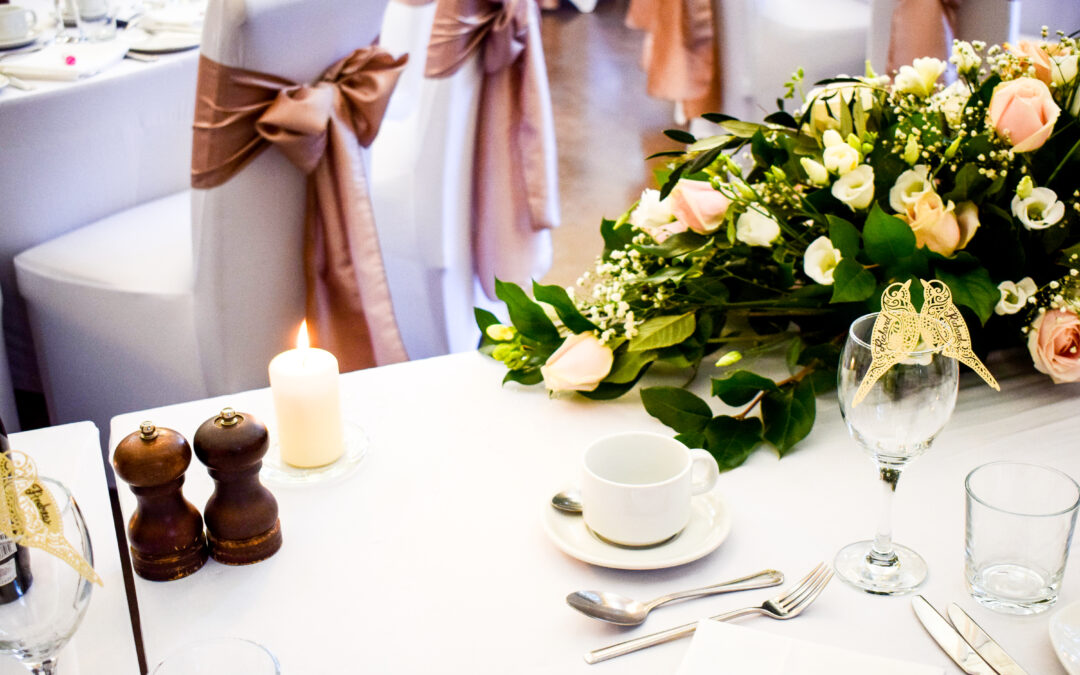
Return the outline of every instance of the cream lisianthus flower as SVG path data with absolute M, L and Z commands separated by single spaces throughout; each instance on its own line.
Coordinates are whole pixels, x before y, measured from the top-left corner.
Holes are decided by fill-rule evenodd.
M 982 59 L 978 55 L 972 44 L 966 41 L 954 40 L 949 61 L 955 65 L 959 73 L 967 73 L 977 71 L 982 63 Z
M 824 165 L 827 170 L 841 176 L 851 172 L 858 166 L 861 159 L 860 152 L 844 141 L 835 130 L 830 129 L 824 132 L 823 141 L 825 148 L 823 154 Z
M 1065 207 L 1063 203 L 1057 199 L 1056 193 L 1050 188 L 1040 187 L 1031 189 L 1030 194 L 1024 198 L 1019 194 L 1015 195 L 1011 203 L 1012 212 L 1028 230 L 1038 230 L 1045 229 L 1059 222 L 1064 217 Z
M 940 76 L 944 73 L 946 65 L 943 61 L 932 57 L 916 58 L 912 65 L 901 66 L 894 81 L 894 91 L 901 93 L 909 93 L 925 98 L 933 92 L 934 85 Z
M 971 95 L 970 91 L 967 86 L 958 80 L 941 91 L 934 94 L 930 99 L 931 109 L 939 110 L 945 117 L 950 127 L 957 128 L 963 124 L 963 112 Z
M 803 268 L 806 275 L 819 284 L 824 285 L 832 285 L 834 281 L 834 270 L 842 258 L 841 252 L 833 246 L 829 238 L 825 236 L 820 236 L 809 245 L 804 254 Z
M 1031 277 L 1026 277 L 1017 282 L 1007 281 L 1001 282 L 998 286 L 1001 296 L 999 301 L 995 307 L 995 313 L 999 315 L 1010 315 L 1018 312 L 1025 307 L 1027 300 L 1037 292 L 1036 284 Z
M 874 173 L 872 167 L 862 163 L 855 169 L 839 178 L 833 185 L 831 190 L 834 197 L 848 206 L 853 210 L 859 210 L 867 208 L 873 200 L 874 194 Z
M 873 90 L 869 86 L 855 85 L 847 83 L 835 83 L 812 89 L 807 95 L 806 102 L 802 109 L 803 113 L 810 112 L 803 130 L 819 135 L 828 129 L 840 129 L 841 109 L 853 101 L 857 95 L 864 110 L 871 110 L 874 104 Z
M 921 164 L 900 174 L 889 193 L 889 202 L 892 209 L 899 213 L 905 213 L 909 205 L 917 201 L 924 193 L 933 191 L 933 182 L 929 175 L 930 166 Z
M 778 223 L 772 218 L 759 211 L 756 205 L 752 205 L 747 211 L 739 216 L 736 222 L 736 239 L 751 246 L 770 246 L 780 236 L 780 228 Z
M 810 181 L 816 185 L 821 186 L 827 185 L 829 181 L 828 170 L 821 163 L 806 157 L 800 158 L 800 164 L 806 172 Z

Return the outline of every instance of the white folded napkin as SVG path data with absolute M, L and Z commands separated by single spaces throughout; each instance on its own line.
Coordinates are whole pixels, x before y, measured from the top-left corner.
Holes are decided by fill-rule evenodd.
M 184 4 L 172 5 L 146 12 L 137 22 L 138 26 L 149 32 L 169 31 L 180 32 L 201 32 L 205 11 L 204 4 Z
M 677 675 L 714 675 L 721 672 L 743 675 L 864 675 L 869 672 L 878 675 L 945 675 L 942 668 L 851 652 L 843 649 L 790 639 L 728 623 L 703 619 L 699 624 L 689 650 Z
M 127 45 L 114 41 L 95 43 L 59 44 L 50 45 L 39 51 L 12 57 L 0 62 L 0 73 L 17 77 L 22 79 L 70 81 L 94 75 L 120 62 L 124 57 L 128 49 Z

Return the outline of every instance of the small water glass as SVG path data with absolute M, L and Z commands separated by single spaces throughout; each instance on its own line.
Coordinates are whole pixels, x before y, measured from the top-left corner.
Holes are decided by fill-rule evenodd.
M 1080 486 L 1069 476 L 1053 468 L 1019 462 L 1003 461 L 982 465 L 970 472 L 966 478 L 965 579 L 972 597 L 981 604 L 999 612 L 1013 614 L 1035 614 L 1050 608 L 1057 601 L 1080 502 Z
M 230 637 L 199 640 L 189 643 L 179 648 L 162 661 L 152 670 L 151 675 L 234 675 L 242 673 L 246 675 L 281 675 L 280 666 L 276 658 L 266 647 L 247 639 Z

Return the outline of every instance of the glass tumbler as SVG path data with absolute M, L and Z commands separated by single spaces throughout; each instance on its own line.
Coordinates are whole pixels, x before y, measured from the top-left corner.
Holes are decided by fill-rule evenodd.
M 1080 501 L 1080 486 L 1069 476 L 1053 468 L 1020 462 L 1002 461 L 981 465 L 966 476 L 965 579 L 972 597 L 981 604 L 999 612 L 1014 614 L 1034 614 L 1050 608 L 1057 601 Z
M 273 675 L 281 675 L 280 666 L 275 656 L 265 647 L 255 642 L 240 638 L 226 637 L 205 639 L 189 643 L 179 648 L 156 666 L 152 671 L 151 675 Z

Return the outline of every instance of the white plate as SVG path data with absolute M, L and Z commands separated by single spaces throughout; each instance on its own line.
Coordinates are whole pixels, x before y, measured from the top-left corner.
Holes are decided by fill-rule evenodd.
M 550 503 L 546 504 L 543 521 L 546 532 L 556 546 L 565 553 L 584 562 L 608 568 L 631 570 L 648 570 L 672 567 L 692 562 L 714 551 L 729 535 L 731 524 L 730 511 L 720 494 L 715 491 L 693 498 L 690 522 L 682 532 L 669 542 L 651 548 L 635 549 L 619 547 L 602 541 L 587 529 L 581 516 L 556 510 Z
M 1 90 L 8 86 L 10 82 L 10 81 L 6 76 L 2 75 L 0 75 L 0 90 Z
M 124 42 L 128 43 L 129 51 L 152 54 L 162 54 L 188 50 L 199 47 L 202 34 L 195 32 L 174 32 L 166 31 L 149 33 L 136 28 L 125 31 Z
M 26 35 L 16 38 L 0 39 L 0 50 L 14 49 L 29 45 L 36 41 L 41 35 L 44 30 L 36 29 Z
M 1074 602 L 1057 611 L 1051 618 L 1049 622 L 1049 630 L 1050 638 L 1056 654 L 1069 675 L 1080 675 L 1080 602 Z
M 362 428 L 347 420 L 344 424 L 344 437 L 345 449 L 341 458 L 326 466 L 305 469 L 291 466 L 282 461 L 276 434 L 272 434 L 267 454 L 264 458 L 260 476 L 267 485 L 276 486 L 287 486 L 321 484 L 326 484 L 342 480 L 350 476 L 358 469 L 370 446 L 370 441 Z

